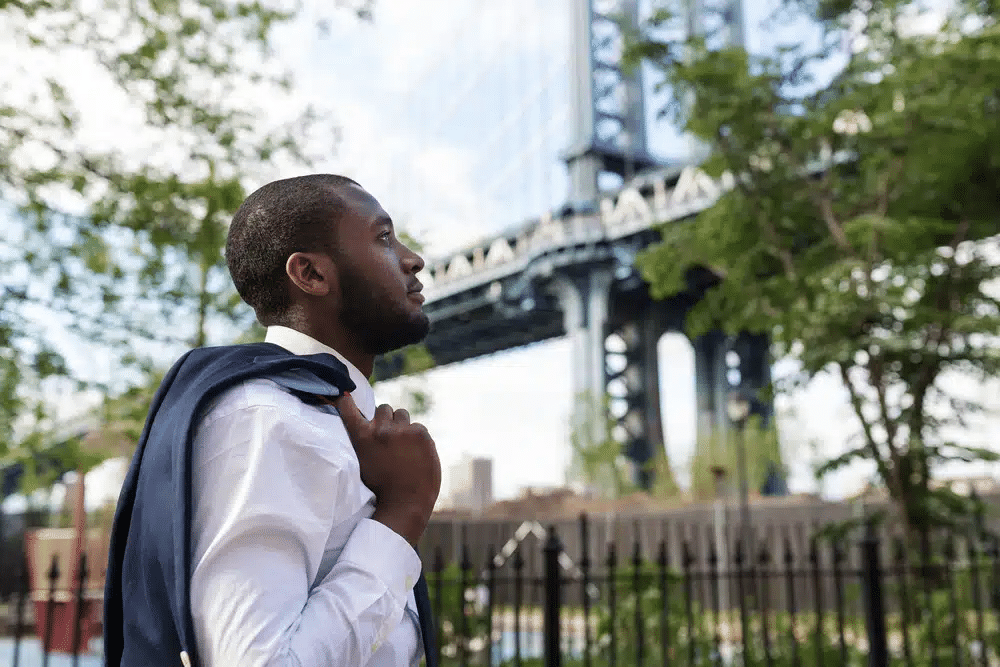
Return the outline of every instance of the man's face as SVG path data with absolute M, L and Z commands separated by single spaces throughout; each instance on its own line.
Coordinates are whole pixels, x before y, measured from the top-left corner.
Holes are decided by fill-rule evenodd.
M 423 260 L 396 237 L 391 219 L 375 198 L 361 188 L 352 186 L 345 196 L 349 208 L 337 230 L 340 252 L 335 259 L 338 271 L 341 300 L 340 317 L 343 325 L 357 336 L 360 346 L 369 354 L 380 355 L 423 340 L 429 330 L 429 320 L 421 308 L 424 298 L 420 291 L 423 287 L 415 276 L 424 266 Z

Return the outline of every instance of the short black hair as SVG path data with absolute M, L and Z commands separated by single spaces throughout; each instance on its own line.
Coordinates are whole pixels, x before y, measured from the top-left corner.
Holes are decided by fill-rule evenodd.
M 348 177 L 330 174 L 314 174 L 274 181 L 263 186 L 247 197 L 235 214 L 228 232 L 225 253 L 230 275 L 241 298 L 254 309 L 258 320 L 264 325 L 273 324 L 283 316 L 291 305 L 285 268 L 288 257 L 295 252 L 326 252 L 336 255 L 336 239 L 332 227 L 346 212 L 347 207 L 343 194 L 345 188 L 359 185 Z

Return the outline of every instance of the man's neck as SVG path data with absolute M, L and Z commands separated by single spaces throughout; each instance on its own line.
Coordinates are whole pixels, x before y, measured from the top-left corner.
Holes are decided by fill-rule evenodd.
M 374 355 L 367 354 L 358 350 L 357 346 L 351 344 L 350 338 L 345 335 L 337 335 L 337 332 L 324 332 L 315 327 L 311 327 L 295 322 L 282 322 L 270 326 L 281 327 L 295 331 L 330 349 L 354 366 L 365 378 L 370 378 L 373 372 L 374 362 Z

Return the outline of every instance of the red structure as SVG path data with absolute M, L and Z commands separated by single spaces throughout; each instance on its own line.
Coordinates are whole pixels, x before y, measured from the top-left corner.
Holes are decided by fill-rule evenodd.
M 37 529 L 26 533 L 26 546 L 31 596 L 34 606 L 37 636 L 49 652 L 73 653 L 76 649 L 81 653 L 88 652 L 91 640 L 102 635 L 102 611 L 106 556 L 106 536 L 99 531 L 86 531 L 83 476 L 78 474 L 74 490 L 74 528 Z M 81 555 L 86 552 L 87 558 L 86 573 L 81 587 L 80 567 Z M 53 562 L 57 570 L 53 577 Z

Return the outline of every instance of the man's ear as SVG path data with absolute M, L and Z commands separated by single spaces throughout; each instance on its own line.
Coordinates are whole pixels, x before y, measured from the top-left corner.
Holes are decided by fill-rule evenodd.
M 335 289 L 337 277 L 335 266 L 332 261 L 327 255 L 319 253 L 295 252 L 286 261 L 286 273 L 294 287 L 311 296 L 325 296 Z

